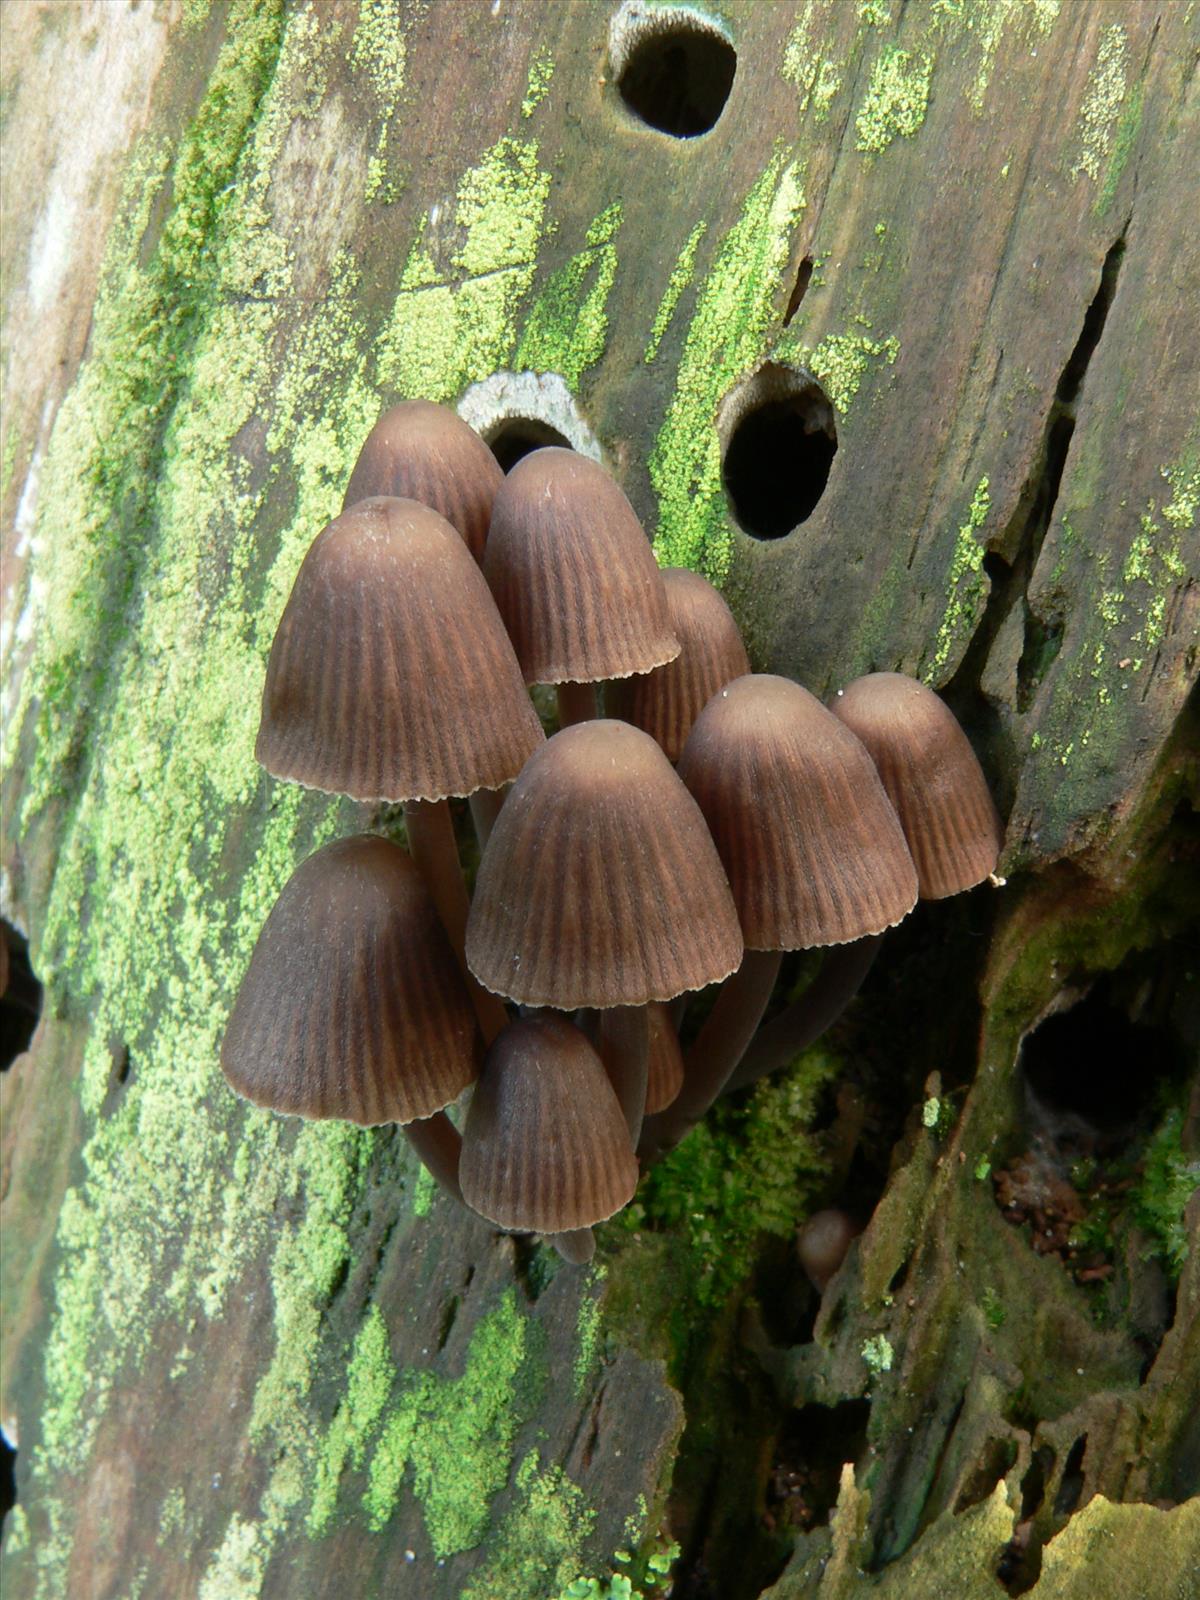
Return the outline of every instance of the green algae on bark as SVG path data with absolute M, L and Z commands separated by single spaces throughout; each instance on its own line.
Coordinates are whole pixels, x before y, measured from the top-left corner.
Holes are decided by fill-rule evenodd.
M 776 154 L 746 198 L 740 218 L 720 242 L 713 265 L 700 288 L 684 344 L 674 391 L 648 462 L 651 481 L 658 499 L 658 525 L 655 547 L 661 564 L 690 566 L 718 583 L 728 572 L 731 538 L 721 482 L 720 445 L 716 428 L 717 406 L 730 385 L 752 367 L 765 348 L 769 323 L 780 294 L 780 276 L 788 256 L 793 231 L 804 204 L 798 167 Z

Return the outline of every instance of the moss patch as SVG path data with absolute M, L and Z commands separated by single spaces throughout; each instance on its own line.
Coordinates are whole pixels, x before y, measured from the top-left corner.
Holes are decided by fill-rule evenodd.
M 859 151 L 870 154 L 882 153 L 897 137 L 911 138 L 919 131 L 925 116 L 934 61 L 931 53 L 919 54 L 895 47 L 889 47 L 882 52 L 873 67 L 866 95 L 855 119 L 856 146 Z
M 481 1320 L 470 1339 L 465 1370 L 459 1379 L 443 1379 L 428 1371 L 405 1374 L 403 1392 L 384 1417 L 369 1466 L 369 1486 L 363 1501 L 371 1527 L 383 1528 L 396 1503 L 407 1469 L 412 1468 L 414 1491 L 420 1500 L 434 1552 L 439 1559 L 476 1545 L 487 1530 L 491 1499 L 508 1481 L 517 1426 L 516 1381 L 526 1355 L 526 1320 L 517 1309 L 515 1295 L 510 1289 L 495 1310 Z
M 979 480 L 964 521 L 958 530 L 947 576 L 947 603 L 938 630 L 932 655 L 920 674 L 927 683 L 934 684 L 940 681 L 951 654 L 973 627 L 988 587 L 982 564 L 987 544 L 978 536 L 992 507 L 987 476 Z
M 580 1567 L 580 1551 L 595 1519 L 579 1486 L 556 1465 L 542 1466 L 536 1449 L 524 1457 L 515 1475 L 519 1501 L 501 1522 L 494 1555 L 463 1589 L 461 1600 L 527 1600 L 534 1595 L 554 1595 L 570 1583 Z
M 731 535 L 722 492 L 716 414 L 723 394 L 762 354 L 794 228 L 804 204 L 797 166 L 776 155 L 750 192 L 739 220 L 723 238 L 712 267 L 700 290 L 685 342 L 672 399 L 647 464 L 660 509 L 655 547 L 661 564 L 690 566 L 718 583 L 728 571 Z
M 617 270 L 618 258 L 612 240 L 621 223 L 621 206 L 614 203 L 601 212 L 587 230 L 586 247 L 554 273 L 529 312 L 516 350 L 515 363 L 518 370 L 559 373 L 574 392 L 583 373 L 603 355 L 608 331 L 606 308 Z

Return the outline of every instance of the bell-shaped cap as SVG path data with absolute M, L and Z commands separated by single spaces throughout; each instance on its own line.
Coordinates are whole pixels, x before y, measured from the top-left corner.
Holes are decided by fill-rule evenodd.
M 882 931 L 906 916 L 916 902 L 917 878 L 899 823 L 866 750 L 852 734 L 806 690 L 786 678 L 749 674 L 720 690 L 695 722 L 679 765 L 679 773 L 699 803 L 728 874 L 748 948 L 764 950 L 802 948 L 849 942 Z
M 620 487 L 600 465 L 569 449 L 548 446 L 529 453 L 514 466 L 496 495 L 483 567 L 528 683 L 594 682 L 652 670 L 677 656 L 680 645 L 671 627 L 661 573 L 638 519 Z
M 273 776 L 366 801 L 435 800 L 500 786 L 513 779 L 544 736 L 487 585 L 461 538 L 438 512 L 408 499 L 381 497 L 360 502 L 329 524 L 315 540 L 301 566 L 270 651 L 256 756 Z
M 659 1002 L 653 1002 L 646 1008 L 649 1038 L 649 1045 L 645 1110 L 647 1116 L 658 1113 L 675 1101 L 684 1081 L 684 1064 L 677 1031 L 668 1007 Z
M 921 898 L 940 899 L 975 886 L 994 872 L 1003 841 L 1003 828 L 977 758 L 958 721 L 937 694 L 916 679 L 898 673 L 876 673 L 859 678 L 833 699 L 831 710 L 867 747 L 902 825 L 917 870 Z
M 723 979 L 741 963 L 742 943 L 728 882 L 701 814 L 662 752 L 649 736 L 619 721 L 600 720 L 571 726 L 555 735 L 531 758 L 504 802 L 479 868 L 466 936 L 467 965 L 485 987 L 524 1003 L 561 1008 L 639 1006 Z
M 258 1105 L 307 1118 L 338 1118 L 365 1125 L 425 1119 L 449 1103 L 476 1077 L 482 1048 L 471 1001 L 430 897 L 406 852 L 386 839 L 365 835 L 332 842 L 304 861 L 289 880 L 262 929 L 230 1017 L 221 1051 L 222 1068 L 235 1091 Z
M 477 562 L 482 560 L 494 496 L 505 475 L 487 445 L 453 410 L 426 400 L 407 400 L 392 407 L 381 416 L 365 440 L 346 491 L 343 510 L 365 499 L 383 496 L 410 498 L 439 511 L 460 534 Z
M 622 710 L 627 720 L 653 736 L 673 763 L 678 761 L 694 721 L 717 690 L 751 670 L 739 629 L 723 597 L 705 578 L 685 568 L 668 568 L 662 572 L 671 624 L 682 646 L 676 659 L 647 674 L 634 677 L 621 686 L 624 693 Z
M 464 1132 L 459 1174 L 464 1200 L 480 1215 L 504 1229 L 556 1234 L 589 1226 L 613 1215 L 632 1199 L 639 1173 L 624 1117 L 599 1057 L 584 1035 L 564 1017 L 545 1014 L 511 1023 L 493 1042 L 472 1099 Z

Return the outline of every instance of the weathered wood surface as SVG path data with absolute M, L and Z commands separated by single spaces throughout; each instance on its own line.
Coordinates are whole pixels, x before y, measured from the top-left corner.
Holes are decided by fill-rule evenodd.
M 719 7 L 739 59 L 731 100 L 712 134 L 681 142 L 637 124 L 611 83 L 608 5 L 191 2 L 172 6 L 23 4 L 4 7 L 4 914 L 28 932 L 48 1007 L 33 1049 L 5 1075 L 2 1424 L 17 1444 L 19 1512 L 6 1531 L 5 1594 L 546 1596 L 680 1539 L 679 1593 L 751 1596 L 780 1573 L 794 1542 L 778 1474 L 812 1443 L 808 1518 L 780 1596 L 908 1592 L 999 1595 L 1003 1546 L 1043 1594 L 1077 1594 L 1090 1541 L 1128 1537 L 1144 1594 L 1164 1593 L 1197 1557 L 1197 1336 L 1195 1252 L 1172 1294 L 1136 1228 L 1120 1234 L 1110 1287 L 1083 1286 L 1003 1220 L 986 1177 L 1035 1138 L 1017 1062 L 1024 1034 L 1100 982 L 1136 1020 L 1166 984 L 1164 1038 L 1196 1037 L 1174 983 L 1195 967 L 1195 714 L 1200 444 L 1197 7 L 1182 0 L 823 0 Z M 235 1104 L 215 1066 L 228 1004 L 267 906 L 300 855 L 371 817 L 268 782 L 251 760 L 264 655 L 301 553 L 339 502 L 359 442 L 383 402 L 402 392 L 448 400 L 503 369 L 556 373 L 668 559 L 720 577 L 746 628 L 754 661 L 825 692 L 869 666 L 919 671 L 963 712 L 1008 818 L 1007 889 L 917 913 L 833 1043 L 848 1088 L 834 1113 L 825 1055 L 688 1145 L 641 1200 L 642 1231 L 605 1230 L 603 1273 L 559 1273 L 428 1195 L 393 1136 L 295 1128 Z M 765 358 L 810 368 L 835 404 L 839 449 L 816 512 L 788 538 L 759 543 L 733 526 L 720 482 L 719 405 Z M 834 1197 L 874 1215 L 818 1315 L 785 1241 L 804 1209 Z M 843 1459 L 859 1464 L 825 1527 Z

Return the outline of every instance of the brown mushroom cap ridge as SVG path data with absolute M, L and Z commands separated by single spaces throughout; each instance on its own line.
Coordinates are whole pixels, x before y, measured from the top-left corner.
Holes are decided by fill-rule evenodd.
M 222 1070 L 237 1092 L 257 1105 L 310 1118 L 339 1118 L 365 1125 L 426 1119 L 449 1103 L 476 1077 L 482 1048 L 465 985 L 431 900 L 406 852 L 383 837 L 361 835 L 329 843 L 303 862 L 288 881 L 262 929 L 233 1007 L 221 1048 Z
M 674 658 L 681 648 L 670 623 L 662 578 L 648 540 L 625 494 L 602 466 L 569 449 L 547 446 L 529 453 L 512 468 L 496 495 L 483 567 L 529 685 L 601 681 L 646 672 Z
M 702 576 L 685 568 L 667 568 L 662 572 L 671 623 L 682 645 L 677 658 L 649 673 L 632 677 L 623 684 L 625 718 L 654 737 L 672 762 L 677 762 L 695 719 L 717 690 L 751 670 L 738 626 L 720 592 Z
M 919 680 L 897 673 L 873 673 L 857 679 L 831 701 L 831 710 L 866 745 L 899 818 L 917 869 L 921 898 L 945 898 L 977 885 L 994 872 L 1003 842 L 1003 827 L 978 760 L 960 724 L 940 697 Z
M 777 950 L 846 943 L 883 931 L 905 917 L 916 902 L 917 877 L 898 821 L 865 747 L 812 695 L 793 681 L 772 675 L 752 674 L 733 681 L 714 696 L 695 723 L 679 764 L 679 773 L 699 803 L 727 871 L 749 950 Z
M 456 528 L 477 562 L 482 561 L 493 500 L 504 474 L 488 446 L 453 409 L 422 399 L 402 401 L 383 412 L 364 442 L 344 496 L 343 511 L 364 499 L 385 496 L 409 497 L 438 511 Z
M 566 1232 L 601 1222 L 626 1205 L 636 1189 L 638 1170 L 624 1117 L 597 1053 L 582 1033 L 563 1016 L 545 1013 L 509 1024 L 489 1049 L 466 1121 L 459 1172 L 464 1198 L 481 1216 L 506 1229 L 544 1233 Z
M 743 943 L 725 874 L 703 818 L 662 751 L 648 735 L 620 721 L 598 720 L 562 729 L 531 757 L 504 803 L 479 868 L 465 942 L 468 966 L 485 987 L 524 1003 L 571 1010 L 579 1006 L 638 1006 L 723 979 L 741 963 Z
M 489 589 L 460 536 L 439 513 L 410 499 L 380 497 L 359 502 L 323 529 L 304 558 L 275 636 L 267 670 L 256 756 L 273 776 L 363 800 L 435 800 L 500 786 L 513 779 L 544 735 Z

